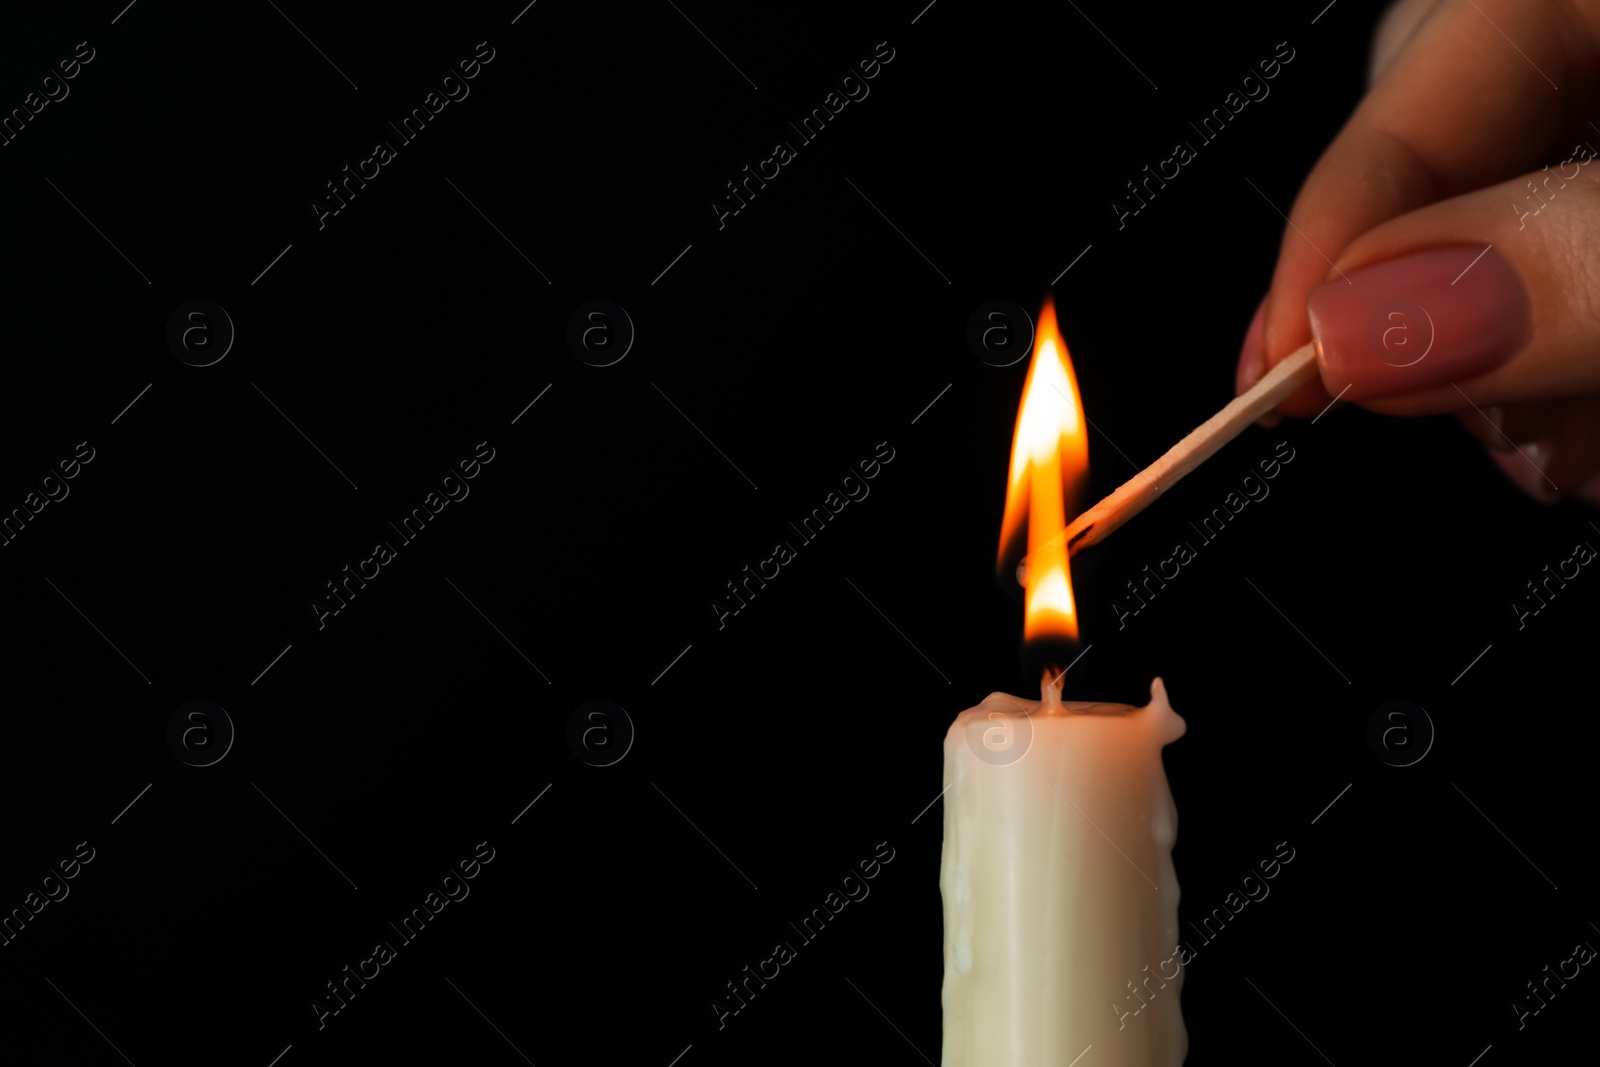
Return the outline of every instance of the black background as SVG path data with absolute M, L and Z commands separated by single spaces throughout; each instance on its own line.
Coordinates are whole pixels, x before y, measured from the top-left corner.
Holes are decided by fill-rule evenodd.
M 1233 364 L 1299 183 L 1359 96 L 1375 5 L 983 5 L 583 5 L 279 6 L 117 1 L 36 11 L 0 40 L 0 106 L 19 106 L 38 78 L 87 39 L 96 57 L 0 156 L 6 216 L 0 505 L 10 510 L 81 440 L 96 456 L 0 555 L 7 642 L 4 910 L 85 840 L 96 857 L 0 954 L 8 1051 L 78 1063 L 589 1062 L 919 1062 L 940 1056 L 940 812 L 942 741 L 954 714 L 996 689 L 1032 695 L 1018 664 L 1020 609 L 991 574 L 1023 363 L 992 368 L 966 347 L 968 314 L 995 297 L 1035 310 L 1052 283 L 1085 401 L 1096 495 L 1110 490 L 1232 397 Z M 1159 673 L 1189 728 L 1165 757 L 1182 824 L 1175 853 L 1185 921 L 1209 911 L 1282 840 L 1296 858 L 1190 965 L 1182 994 L 1193 1063 L 1443 1062 L 1546 1062 L 1576 1036 L 1596 997 L 1587 969 L 1519 1032 L 1510 1001 L 1595 930 L 1588 782 L 1594 749 L 1587 570 L 1519 631 L 1510 598 L 1597 531 L 1583 505 L 1538 506 L 1510 487 L 1453 419 L 1390 420 L 1342 407 L 1319 421 L 1246 432 L 1077 567 L 1086 654 L 1077 695 L 1142 703 Z M 481 840 L 496 851 L 470 889 L 320 1030 L 308 1003 Z M 882 841 L 895 852 L 870 889 L 720 1031 L 709 1001 Z M 1295 59 L 1146 209 L 1120 229 L 1107 201 L 1285 40 Z M 1270 489 L 1120 630 L 1110 600 L 1282 441 L 1295 452 Z M 720 630 L 710 601 L 881 441 L 895 452 L 870 489 Z M 495 56 L 453 103 L 320 230 L 307 202 L 483 40 Z M 895 52 L 858 100 L 720 230 L 710 202 L 882 40 Z M 496 457 L 396 560 L 319 630 L 311 600 L 485 439 Z M 638 334 L 625 360 L 604 369 L 581 363 L 564 341 L 569 314 L 596 297 L 626 307 Z M 191 698 L 224 706 L 238 733 L 224 762 L 186 767 L 166 745 L 167 716 Z M 187 366 L 165 344 L 172 309 L 197 297 L 226 307 L 238 339 L 217 365 Z M 1421 763 L 1387 767 L 1366 743 L 1368 715 L 1394 698 L 1426 708 L 1437 734 Z M 568 748 L 567 718 L 591 698 L 625 707 L 637 735 L 622 762 L 596 769 Z

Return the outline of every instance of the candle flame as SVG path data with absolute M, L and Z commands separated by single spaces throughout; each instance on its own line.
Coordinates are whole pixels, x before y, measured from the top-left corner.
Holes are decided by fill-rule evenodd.
M 999 566 L 1003 575 L 1015 563 L 1025 527 L 1028 564 L 1026 568 L 1024 638 L 1028 643 L 1045 638 L 1078 639 L 1079 632 L 1065 541 L 1058 536 L 1066 525 L 1068 503 L 1075 504 L 1087 476 L 1088 458 L 1086 424 L 1076 379 L 1050 298 L 1046 296 L 1036 328 L 1034 352 L 1024 387 L 1015 429 L 1001 535 Z

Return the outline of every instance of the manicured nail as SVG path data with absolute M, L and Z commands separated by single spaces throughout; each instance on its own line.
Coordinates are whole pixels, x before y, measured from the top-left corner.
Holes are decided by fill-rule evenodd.
M 1251 319 L 1242 344 L 1236 371 L 1236 395 L 1242 394 L 1255 384 L 1264 372 L 1264 315 L 1267 299 L 1264 295 Z
M 1553 503 L 1560 499 L 1560 491 L 1548 480 L 1545 473 L 1553 453 L 1551 443 L 1548 439 L 1523 444 L 1509 452 L 1489 452 L 1490 457 L 1506 476 L 1525 493 L 1537 501 L 1546 504 Z
M 1513 452 L 1515 447 L 1504 431 L 1504 409 L 1497 404 L 1483 408 L 1458 412 L 1457 417 L 1463 426 L 1484 446 L 1496 452 Z
M 1461 245 L 1437 248 L 1377 264 L 1320 285 L 1308 295 L 1307 308 L 1325 380 L 1351 383 L 1345 400 L 1415 391 L 1470 378 L 1506 362 L 1529 336 L 1531 309 L 1526 290 L 1508 263 L 1491 247 Z

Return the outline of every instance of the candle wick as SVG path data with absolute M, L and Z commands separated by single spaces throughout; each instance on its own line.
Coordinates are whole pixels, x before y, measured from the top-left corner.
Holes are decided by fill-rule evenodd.
M 1045 714 L 1060 714 L 1064 711 L 1061 702 L 1061 685 L 1065 672 L 1052 666 L 1045 666 L 1041 678 L 1041 711 Z

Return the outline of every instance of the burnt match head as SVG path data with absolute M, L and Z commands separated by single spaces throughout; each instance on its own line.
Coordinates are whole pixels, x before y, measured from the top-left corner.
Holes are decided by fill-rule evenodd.
M 1017 534 L 1002 539 L 995 570 L 996 585 L 1017 603 L 1023 602 L 1025 589 L 1025 566 L 1023 562 L 1026 555 L 1026 532 L 1025 527 Z

